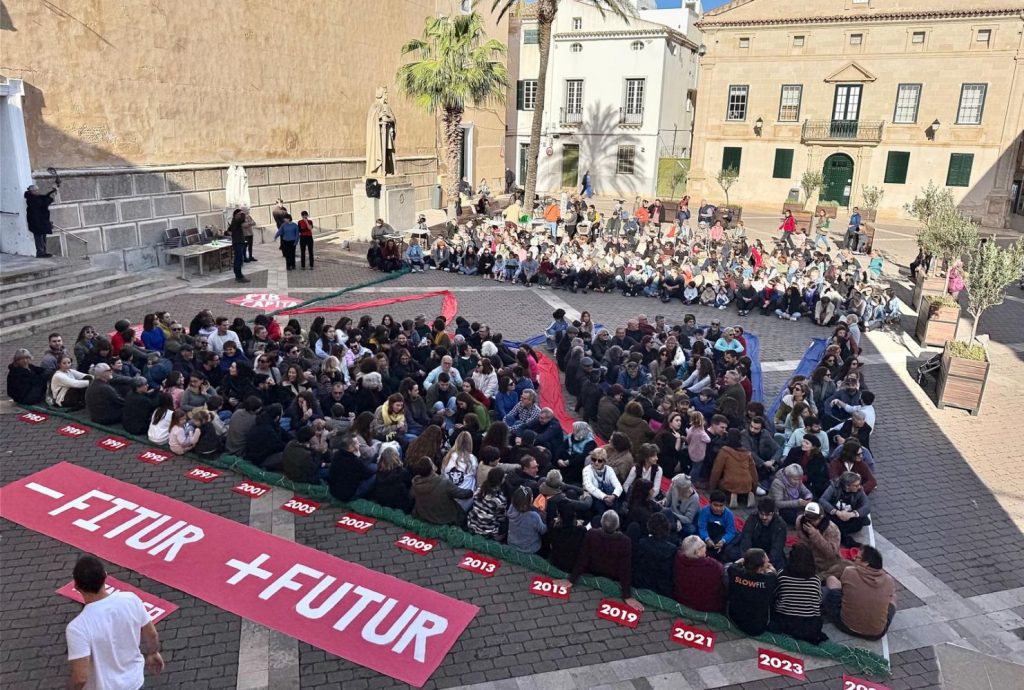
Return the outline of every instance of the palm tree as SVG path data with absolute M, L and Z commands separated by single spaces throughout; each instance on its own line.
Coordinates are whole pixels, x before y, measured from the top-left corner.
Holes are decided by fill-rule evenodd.
M 546 91 L 546 84 L 552 29 L 558 9 L 561 0 L 536 0 L 532 4 L 535 9 L 538 25 L 539 68 L 535 107 L 532 118 L 530 140 L 527 154 L 528 160 L 524 207 L 528 211 L 533 208 L 537 179 L 537 162 L 539 158 L 540 141 L 542 133 Z M 608 11 L 628 21 L 636 12 L 635 4 L 629 0 L 591 0 L 603 17 Z M 497 11 L 499 20 L 511 12 L 513 13 L 524 6 L 523 0 L 492 0 L 492 12 Z
M 400 89 L 428 112 L 440 114 L 443 128 L 446 168 L 446 189 L 448 212 L 452 218 L 458 193 L 460 163 L 463 134 L 461 123 L 467 104 L 479 106 L 493 100 L 503 100 L 508 87 L 508 74 L 502 58 L 506 52 L 506 45 L 495 39 L 486 40 L 483 21 L 476 12 L 452 17 L 441 16 L 427 18 L 422 37 L 408 41 L 402 48 L 403 55 L 416 54 L 414 60 L 400 67 L 396 78 Z

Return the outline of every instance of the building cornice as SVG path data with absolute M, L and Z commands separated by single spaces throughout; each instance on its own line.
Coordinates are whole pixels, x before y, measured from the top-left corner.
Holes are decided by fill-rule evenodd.
M 682 45 L 694 51 L 698 49 L 698 45 L 681 33 L 670 29 L 625 29 L 602 31 L 584 31 L 564 32 L 555 34 L 551 37 L 556 41 L 575 40 L 587 40 L 611 38 L 666 38 Z
M 1020 16 L 1024 19 L 1024 10 L 1019 8 L 988 9 L 943 10 L 919 12 L 894 12 L 852 15 L 810 16 L 781 18 L 741 19 L 729 20 L 725 16 L 703 19 L 695 24 L 696 28 L 706 29 L 757 26 L 852 23 L 873 23 L 895 21 L 916 21 L 940 19 L 985 18 Z

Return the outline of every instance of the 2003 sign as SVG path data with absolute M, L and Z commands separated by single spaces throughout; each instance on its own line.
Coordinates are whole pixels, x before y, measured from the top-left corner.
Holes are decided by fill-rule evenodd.
M 280 507 L 281 509 L 300 515 L 306 516 L 310 515 L 320 507 L 320 504 L 315 502 L 298 497 L 293 497 Z
M 784 675 L 805 681 L 805 665 L 803 660 L 780 653 L 773 650 L 762 648 L 758 648 L 758 669 L 765 670 L 780 675 Z
M 628 628 L 636 628 L 640 620 L 640 612 L 625 604 L 611 600 L 603 599 L 600 604 L 597 614 L 599 618 L 611 621 Z

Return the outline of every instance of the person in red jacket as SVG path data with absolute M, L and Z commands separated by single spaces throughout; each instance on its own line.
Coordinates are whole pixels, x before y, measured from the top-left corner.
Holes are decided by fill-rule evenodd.
M 680 548 L 676 555 L 673 572 L 674 584 L 674 598 L 682 605 L 697 611 L 714 612 L 723 612 L 725 607 L 725 587 L 723 579 L 724 566 L 716 560 L 706 555 L 706 544 L 698 535 L 690 535 L 684 539 Z
M 797 249 L 792 237 L 796 230 L 796 222 L 790 210 L 786 210 L 783 220 L 779 227 L 782 232 L 779 242 L 787 244 L 790 249 Z
M 583 574 L 588 573 L 609 578 L 619 582 L 625 603 L 637 611 L 644 611 L 644 606 L 632 596 L 632 540 L 619 530 L 620 522 L 619 514 L 612 510 L 607 510 L 602 514 L 599 529 L 592 529 L 588 531 L 582 548 L 568 580 L 557 583 L 571 588 Z

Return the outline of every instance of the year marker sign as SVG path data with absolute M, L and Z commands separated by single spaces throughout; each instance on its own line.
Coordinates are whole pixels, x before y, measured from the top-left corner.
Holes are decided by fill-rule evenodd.
M 205 483 L 209 483 L 221 476 L 221 472 L 204 467 L 196 467 L 184 474 L 188 478 Z
M 420 555 L 426 555 L 432 551 L 438 543 L 436 539 L 430 539 L 421 537 L 410 532 L 403 535 L 399 540 L 395 542 L 395 546 Z
M 77 438 L 85 435 L 88 433 L 88 429 L 76 424 L 70 423 L 62 426 L 57 429 L 57 433 L 64 436 L 72 438 Z
M 270 491 L 270 487 L 262 484 L 247 481 L 243 481 L 232 488 L 233 492 L 246 496 L 252 499 L 260 498 Z
M 701 650 L 707 652 L 713 652 L 716 640 L 716 634 L 710 631 L 690 626 L 680 620 L 676 620 L 673 626 L 669 637 L 672 641 L 685 646 Z
M 867 680 L 843 674 L 843 690 L 890 690 L 887 686 Z
M 293 497 L 280 507 L 282 509 L 304 517 L 312 514 L 320 507 L 319 503 L 300 497 Z
M 166 451 L 154 450 L 146 450 L 137 455 L 138 460 L 152 464 L 159 464 L 164 462 L 172 457 L 172 454 Z
M 352 513 L 347 513 L 336 522 L 336 526 L 360 534 L 364 534 L 372 528 L 376 523 L 376 519 Z
M 492 577 L 500 566 L 500 562 L 491 558 L 471 552 L 467 552 L 460 562 L 458 567 L 487 577 Z
M 598 618 L 608 620 L 628 628 L 635 629 L 640 621 L 640 612 L 622 602 L 608 599 L 603 599 L 600 604 L 597 614 Z
M 17 415 L 17 419 L 23 422 L 34 425 L 39 424 L 47 420 L 48 416 L 42 413 L 30 412 L 27 412 Z
M 765 670 L 780 675 L 782 675 L 802 680 L 806 679 L 804 674 L 805 668 L 803 659 L 792 657 L 774 650 L 763 648 L 758 648 L 758 669 Z
M 114 436 L 107 436 L 96 442 L 96 445 L 101 448 L 108 451 L 115 452 L 119 451 L 130 445 L 128 441 L 122 438 Z
M 569 588 L 563 585 L 558 584 L 550 578 L 541 576 L 535 576 L 532 580 L 529 589 L 530 593 L 540 596 L 561 600 L 569 600 L 570 596 Z

